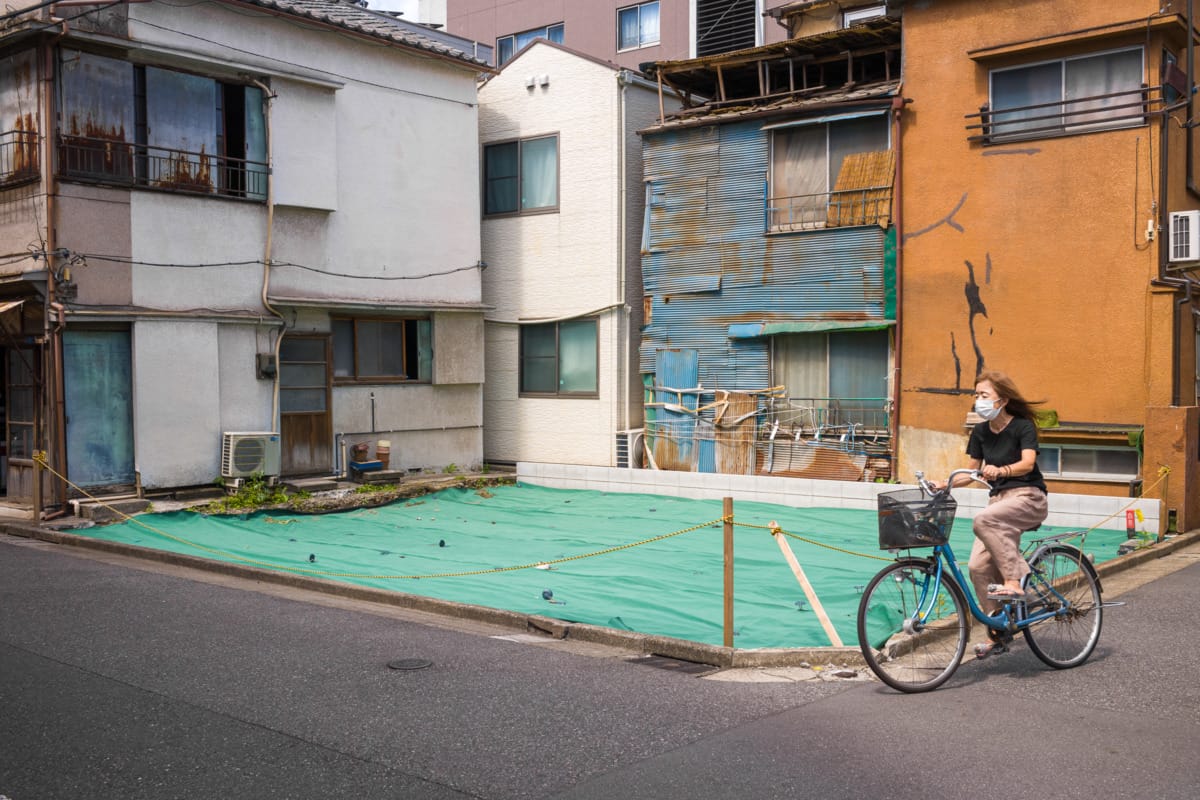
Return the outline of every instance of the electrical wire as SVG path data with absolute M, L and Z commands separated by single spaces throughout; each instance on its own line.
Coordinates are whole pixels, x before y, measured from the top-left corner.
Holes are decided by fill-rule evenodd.
M 156 268 L 194 269 L 260 265 L 264 263 L 262 259 L 253 259 L 213 262 L 181 263 L 144 261 L 125 256 L 93 253 L 78 253 L 64 249 L 59 255 L 64 258 L 70 258 L 76 263 L 86 263 L 89 259 L 129 265 Z M 480 263 L 420 274 L 382 275 L 369 275 L 345 273 L 287 261 L 272 261 L 270 266 L 275 268 L 288 267 L 300 269 L 328 276 L 362 280 L 398 281 L 407 280 L 417 280 L 448 275 L 482 268 Z M 45 249 L 28 254 L 35 258 L 46 256 Z

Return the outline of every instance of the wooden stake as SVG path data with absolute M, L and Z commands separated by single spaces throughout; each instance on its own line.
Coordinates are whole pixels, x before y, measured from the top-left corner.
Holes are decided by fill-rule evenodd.
M 830 639 L 833 646 L 838 647 L 844 646 L 831 621 L 820 602 L 814 590 L 803 571 L 788 543 L 776 523 L 772 520 L 769 524 L 772 534 L 801 586 L 809 602 Z
M 724 497 L 723 502 L 724 532 L 724 600 L 723 643 L 725 647 L 733 648 L 733 604 L 734 560 L 733 537 L 733 501 L 731 497 Z

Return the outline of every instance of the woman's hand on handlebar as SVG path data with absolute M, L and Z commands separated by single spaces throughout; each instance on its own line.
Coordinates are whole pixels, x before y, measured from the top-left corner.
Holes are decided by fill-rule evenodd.
M 982 477 L 989 482 L 994 482 L 1004 474 L 1005 470 L 1004 468 L 995 466 L 990 464 L 984 464 L 978 472 L 982 475 Z

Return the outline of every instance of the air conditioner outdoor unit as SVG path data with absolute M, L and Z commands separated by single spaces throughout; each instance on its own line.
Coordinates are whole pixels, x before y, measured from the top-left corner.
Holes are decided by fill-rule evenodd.
M 1173 263 L 1200 261 L 1200 211 L 1171 212 L 1169 216 L 1169 261 Z
M 257 474 L 266 477 L 278 476 L 280 471 L 280 438 L 277 432 L 224 432 L 222 441 L 221 472 L 222 477 L 238 479 L 249 477 Z
M 641 468 L 643 440 L 642 435 L 644 429 L 634 429 L 632 430 L 620 431 L 616 432 L 616 468 Z

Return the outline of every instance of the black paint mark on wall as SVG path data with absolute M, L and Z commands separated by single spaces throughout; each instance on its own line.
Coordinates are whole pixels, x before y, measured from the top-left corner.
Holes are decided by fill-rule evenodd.
M 954 365 L 955 375 L 955 389 L 961 388 L 961 361 L 957 352 L 956 340 L 953 330 L 950 334 L 951 342 L 951 353 Z
M 947 225 L 962 233 L 965 229 L 953 219 L 954 217 L 963 206 L 967 198 L 968 194 L 964 193 L 952 211 L 944 217 L 930 225 L 918 230 L 909 233 L 905 233 L 902 238 L 902 244 L 916 237 L 931 231 L 943 225 Z
M 987 318 L 987 310 L 980 297 L 980 287 L 976 280 L 974 265 L 969 261 L 964 261 L 968 271 L 968 280 L 964 287 L 969 313 L 969 328 L 972 344 L 976 358 L 976 376 L 984 370 L 984 357 L 980 348 L 975 328 L 975 317 L 980 315 Z M 987 263 L 990 271 L 990 254 Z

